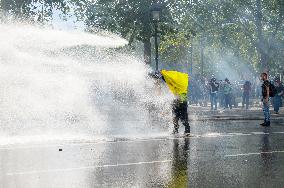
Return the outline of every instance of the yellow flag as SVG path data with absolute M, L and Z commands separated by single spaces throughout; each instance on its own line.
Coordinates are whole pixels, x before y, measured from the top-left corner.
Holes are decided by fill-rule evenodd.
M 161 70 L 161 74 L 162 74 L 171 92 L 175 95 L 187 94 L 188 86 L 188 74 L 179 72 L 177 71 L 171 71 Z

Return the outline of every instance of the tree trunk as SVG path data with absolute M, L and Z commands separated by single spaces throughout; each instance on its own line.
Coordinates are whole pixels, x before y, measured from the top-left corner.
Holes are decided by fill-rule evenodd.
M 201 75 L 203 78 L 204 70 L 204 38 L 202 35 L 202 38 L 200 40 L 200 49 L 201 63 Z
M 144 62 L 149 65 L 151 64 L 151 45 L 150 38 L 148 39 L 143 42 L 144 44 Z
M 257 51 L 259 52 L 260 56 L 260 62 L 262 69 L 263 72 L 269 73 L 269 68 L 268 64 L 269 58 L 269 46 L 265 45 L 265 40 L 263 34 L 263 26 L 262 22 L 263 20 L 262 5 L 261 0 L 256 0 L 256 10 L 255 17 L 257 33 L 258 41 L 258 46 Z
M 268 75 L 269 73 L 269 67 L 268 63 L 269 59 L 268 54 L 262 52 L 262 54 L 260 51 L 260 62 L 262 67 L 262 71 L 267 73 Z
M 193 72 L 193 39 L 191 38 L 190 54 L 190 65 L 189 70 L 190 68 L 190 73 L 192 76 Z

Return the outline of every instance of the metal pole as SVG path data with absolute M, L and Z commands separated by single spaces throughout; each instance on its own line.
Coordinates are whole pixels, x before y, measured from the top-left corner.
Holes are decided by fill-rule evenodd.
M 42 0 L 42 13 L 41 11 L 42 17 L 41 21 L 43 24 L 44 20 L 44 4 L 45 6 L 44 0 Z
M 202 36 L 201 41 L 201 76 L 203 76 L 204 68 L 204 45 L 203 47 L 204 43 L 203 45 L 204 41 L 203 43 L 204 38 Z
M 158 46 L 158 24 L 159 23 L 155 22 L 155 46 L 156 54 L 155 58 L 156 66 L 156 71 L 158 71 L 159 70 L 158 65 L 159 54 L 158 49 L 159 51 Z
M 190 51 L 191 55 L 190 68 L 190 73 L 192 76 L 193 70 L 193 40 L 191 37 L 191 44 Z

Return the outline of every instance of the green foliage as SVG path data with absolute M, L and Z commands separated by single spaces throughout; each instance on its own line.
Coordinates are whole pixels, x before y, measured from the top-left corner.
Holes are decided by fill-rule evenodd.
M 131 45 L 133 40 L 148 41 L 152 37 L 153 33 L 152 20 L 152 16 L 150 10 L 151 5 L 153 4 L 152 0 L 145 0 L 141 1 L 133 0 L 97 0 L 87 8 L 86 18 L 86 22 L 88 26 L 92 26 L 111 31 L 119 34 L 123 37 L 128 39 Z M 162 34 L 169 31 L 172 28 L 168 25 L 171 25 L 171 16 L 167 12 L 167 3 L 163 4 L 162 20 L 162 24 L 161 28 Z
M 66 16 L 70 10 L 70 8 L 75 2 L 77 5 L 77 0 L 71 1 L 73 0 L 1 0 L 0 6 L 0 10 L 1 10 L 6 14 L 8 14 L 17 18 L 18 19 L 31 19 L 36 18 L 40 21 L 46 21 L 50 20 L 54 9 L 61 10 L 62 14 Z
M 247 63 L 249 67 L 253 67 L 255 71 L 261 71 L 267 69 L 269 66 L 271 71 L 278 71 L 277 67 L 282 61 L 284 55 L 283 52 L 283 26 L 284 2 L 280 0 L 267 1 L 261 0 L 225 0 L 205 0 L 201 2 L 199 1 L 189 1 L 184 5 L 182 10 L 176 10 L 177 14 L 183 12 L 182 16 L 179 16 L 178 26 L 179 30 L 188 31 L 186 32 L 194 33 L 194 40 L 203 40 L 205 37 L 205 56 L 211 55 L 207 52 L 214 50 L 213 51 L 221 56 L 225 53 L 233 53 L 237 59 L 241 62 Z M 200 44 L 196 43 L 196 44 L 200 49 Z
M 186 33 L 182 32 L 179 32 L 175 33 L 171 33 L 167 34 L 163 37 L 161 41 L 159 50 L 161 54 L 162 60 L 164 62 L 179 62 L 184 60 L 184 57 L 186 57 L 188 52 L 188 47 L 189 49 L 190 45 L 189 39 Z
M 159 22 L 161 59 L 163 62 L 180 63 L 188 63 L 190 60 L 190 46 L 193 45 L 193 54 L 192 54 L 195 71 L 201 71 L 201 56 L 200 51 L 204 46 L 204 73 L 208 74 L 212 74 L 211 68 L 214 67 L 214 62 L 222 59 L 222 55 L 227 54 L 233 55 L 236 61 L 242 62 L 246 64 L 256 72 L 269 68 L 271 72 L 278 72 L 283 60 L 284 54 L 284 0 L 278 0 L 180 0 L 160 0 L 162 7 L 162 16 L 160 24 Z M 69 10 L 75 10 L 75 15 L 88 26 L 110 31 L 116 33 L 129 40 L 129 45 L 136 41 L 149 42 L 154 33 L 153 22 L 152 24 L 150 8 L 154 1 L 152 0 L 1 0 L 0 8 L 7 13 L 18 17 L 31 18 L 37 18 L 43 15 L 45 20 L 50 19 L 54 9 L 60 10 L 66 17 L 71 11 Z M 217 55 L 221 58 L 210 58 Z

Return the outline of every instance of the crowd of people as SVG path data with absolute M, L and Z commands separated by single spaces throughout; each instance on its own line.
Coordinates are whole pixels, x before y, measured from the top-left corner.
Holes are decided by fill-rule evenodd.
M 248 109 L 252 106 L 253 102 L 258 103 L 262 97 L 262 92 L 261 83 L 259 79 L 249 80 L 238 80 L 230 81 L 229 77 L 222 80 L 217 80 L 214 76 L 209 79 L 203 78 L 196 76 L 190 80 L 189 91 L 189 101 L 191 105 L 208 106 L 209 101 L 210 103 L 211 110 L 224 109 L 230 109 L 240 107 Z M 272 82 L 275 86 L 278 93 L 270 100 L 271 103 L 274 108 L 275 113 L 279 113 L 279 109 L 282 105 L 282 99 L 284 96 L 284 89 L 283 84 L 279 77 L 275 77 Z
M 218 108 L 231 109 L 238 106 L 237 98 L 241 98 L 242 108 L 249 109 L 251 102 L 251 98 L 261 99 L 264 116 L 264 122 L 259 125 L 270 126 L 270 101 L 273 106 L 275 112 L 277 115 L 282 104 L 282 97 L 284 97 L 284 87 L 279 77 L 276 77 L 273 81 L 269 81 L 267 73 L 262 73 L 258 82 L 252 82 L 248 80 L 240 82 L 232 82 L 227 78 L 223 80 L 218 80 L 214 77 L 208 80 L 199 78 L 193 78 L 189 83 L 188 74 L 176 71 L 161 70 L 150 74 L 151 77 L 156 79 L 158 85 L 165 82 L 170 91 L 174 94 L 175 98 L 172 104 L 173 120 L 174 128 L 173 133 L 174 135 L 178 134 L 179 128 L 179 121 L 181 121 L 185 128 L 184 133 L 185 137 L 190 135 L 190 128 L 188 116 L 188 102 L 198 105 L 207 106 L 208 102 L 210 101 L 211 110 L 217 110 Z

